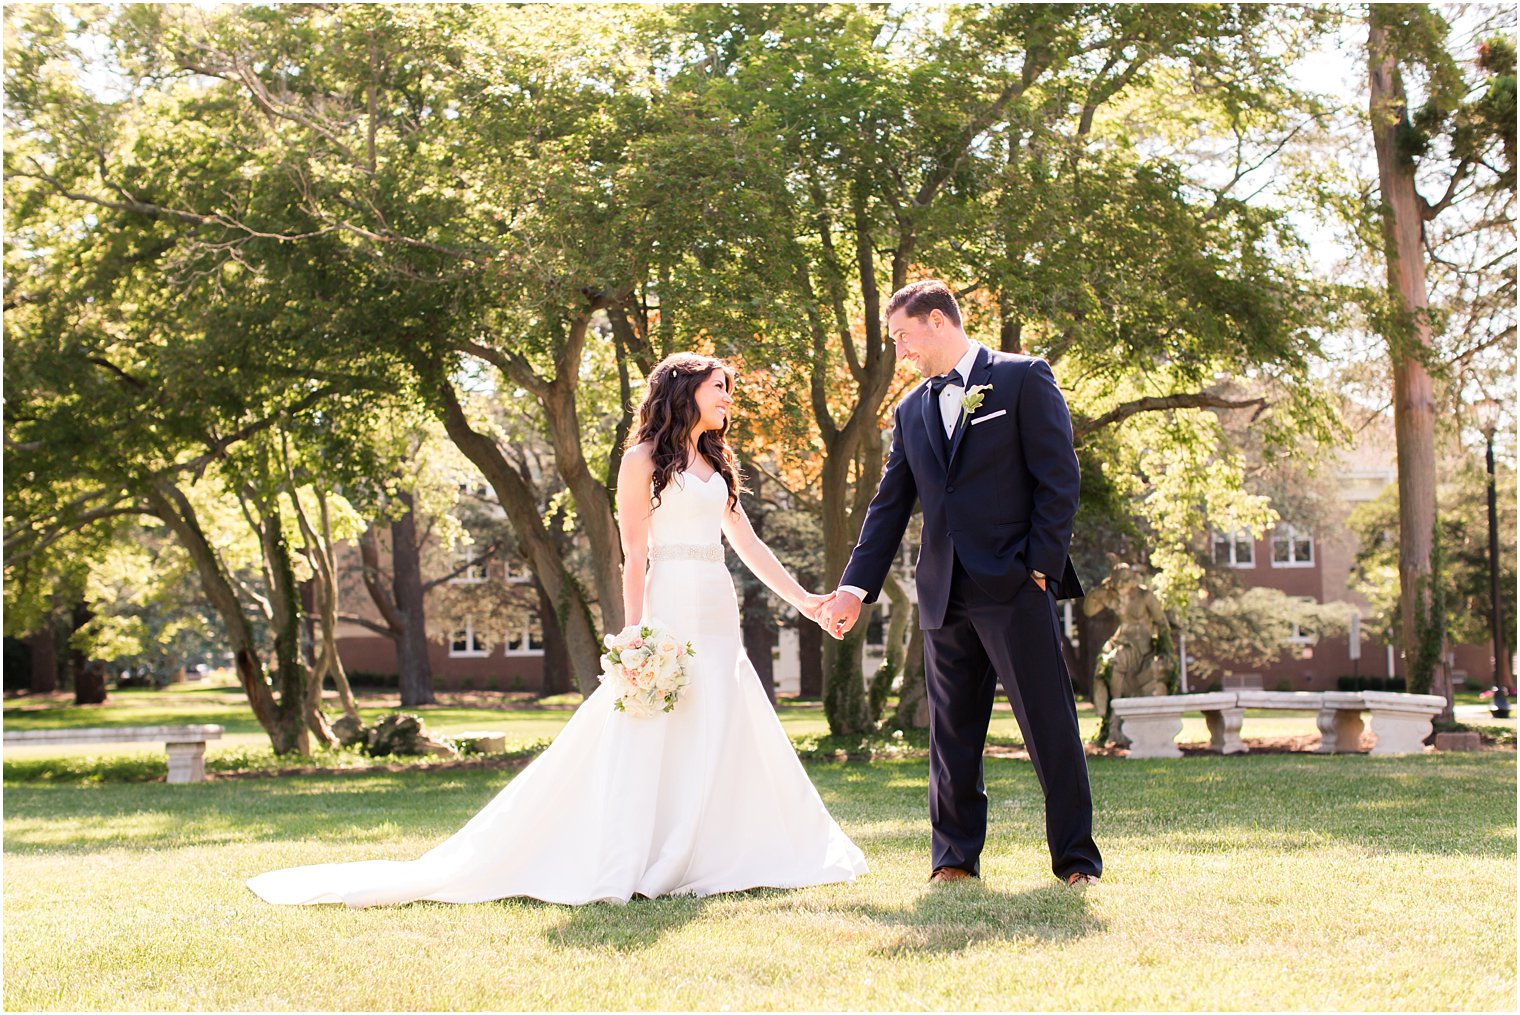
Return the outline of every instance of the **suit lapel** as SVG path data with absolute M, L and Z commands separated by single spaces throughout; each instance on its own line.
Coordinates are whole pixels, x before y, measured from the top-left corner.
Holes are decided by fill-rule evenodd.
M 982 347 L 978 351 L 970 373 L 970 377 L 966 390 L 975 385 L 989 383 L 991 376 L 990 354 L 986 348 Z M 957 452 L 962 444 L 970 427 L 970 419 L 966 417 L 963 412 L 953 433 L 946 468 L 948 473 L 950 466 L 953 466 Z
M 942 469 L 947 469 L 946 442 L 944 437 L 943 424 L 937 398 L 933 391 L 932 385 L 925 383 L 922 388 L 921 410 L 927 438 Z

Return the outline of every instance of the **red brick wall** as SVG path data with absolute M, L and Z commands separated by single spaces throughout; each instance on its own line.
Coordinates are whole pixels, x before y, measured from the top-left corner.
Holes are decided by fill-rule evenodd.
M 500 647 L 484 657 L 451 657 L 447 646 L 434 641 L 428 648 L 436 689 L 446 690 L 469 689 L 519 690 L 538 691 L 543 687 L 543 655 L 506 655 Z M 398 673 L 394 641 L 379 635 L 338 638 L 339 654 L 347 671 L 392 674 Z

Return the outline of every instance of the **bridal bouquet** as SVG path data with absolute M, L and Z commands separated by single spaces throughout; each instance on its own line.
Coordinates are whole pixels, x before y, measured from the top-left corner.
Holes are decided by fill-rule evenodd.
M 672 711 L 682 689 L 690 682 L 690 659 L 696 654 L 690 642 L 683 643 L 656 622 L 641 625 L 630 625 L 615 635 L 609 634 L 604 637 L 605 652 L 601 658 L 602 672 L 598 678 L 617 693 L 614 708 L 634 716 L 645 717 Z

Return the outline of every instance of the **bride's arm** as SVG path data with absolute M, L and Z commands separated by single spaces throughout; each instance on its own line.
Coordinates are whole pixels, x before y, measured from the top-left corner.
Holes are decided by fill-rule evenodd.
M 621 461 L 617 485 L 618 521 L 624 558 L 622 582 L 625 624 L 638 624 L 642 619 L 648 558 L 648 534 L 652 503 L 652 489 L 653 461 L 646 446 L 638 445 L 627 450 Z
M 742 507 L 737 505 L 725 511 L 722 530 L 728 541 L 747 568 L 778 596 L 811 619 L 816 620 L 818 610 L 829 597 L 811 594 L 796 581 L 765 543 L 758 537 Z

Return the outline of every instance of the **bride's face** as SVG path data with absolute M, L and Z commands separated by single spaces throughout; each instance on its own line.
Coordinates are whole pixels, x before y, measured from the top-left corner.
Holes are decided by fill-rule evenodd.
M 695 390 L 694 397 L 699 414 L 699 418 L 695 429 L 700 433 L 710 430 L 721 430 L 729 421 L 733 400 L 728 388 L 728 380 L 726 372 L 721 369 L 713 369 Z

